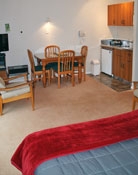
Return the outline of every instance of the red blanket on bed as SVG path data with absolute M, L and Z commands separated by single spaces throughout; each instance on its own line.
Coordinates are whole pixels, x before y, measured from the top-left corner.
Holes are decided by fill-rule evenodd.
M 41 163 L 46 160 L 57 157 L 63 155 L 82 151 L 103 146 L 127 139 L 138 137 L 138 110 L 135 111 L 119 115 L 92 121 L 75 124 L 68 125 L 40 131 L 31 134 L 26 137 L 19 146 L 13 156 L 11 160 L 12 164 L 17 168 L 25 175 L 33 175 L 36 167 Z

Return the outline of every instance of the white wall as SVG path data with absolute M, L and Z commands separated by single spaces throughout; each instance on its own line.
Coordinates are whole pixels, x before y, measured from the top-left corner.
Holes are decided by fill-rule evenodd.
M 28 64 L 28 59 L 26 50 L 29 48 L 34 52 L 41 48 L 43 48 L 49 44 L 58 44 L 62 48 L 73 48 L 79 51 L 81 45 L 84 44 L 88 45 L 89 49 L 88 57 L 87 62 L 87 72 L 91 72 L 91 67 L 90 63 L 91 59 L 100 59 L 100 40 L 104 38 L 108 38 L 115 37 L 116 33 L 119 37 L 123 38 L 132 39 L 133 33 L 133 27 L 125 28 L 125 33 L 123 27 L 117 28 L 116 27 L 112 28 L 107 26 L 107 5 L 113 3 L 120 2 L 124 2 L 128 0 L 124 0 L 85 0 L 41 0 L 37 1 L 33 0 L 26 0 L 22 1 L 16 0 L 0 0 L 0 33 L 5 32 L 5 24 L 9 22 L 11 31 L 7 33 L 9 33 L 9 43 L 10 51 L 6 52 L 6 56 L 7 66 L 12 65 L 24 64 Z M 81 40 L 78 36 L 78 31 L 81 30 L 86 33 L 86 37 Z M 45 25 L 48 17 L 50 18 L 51 22 L 51 27 L 47 30 Z M 23 33 L 20 32 L 23 31 Z
M 133 51 L 134 49 L 133 53 L 134 51 L 133 58 L 133 69 L 132 80 L 134 81 L 138 81 L 138 48 L 137 50 L 138 42 L 138 3 L 136 0 L 135 2 L 135 15 L 134 20 L 135 24 L 134 31 L 134 39 L 135 37 L 134 41 L 134 45 L 133 43 L 134 47 Z

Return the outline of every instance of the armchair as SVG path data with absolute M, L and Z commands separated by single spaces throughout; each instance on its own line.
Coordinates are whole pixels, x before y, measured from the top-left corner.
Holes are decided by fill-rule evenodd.
M 133 83 L 134 85 L 133 96 L 132 109 L 132 110 L 136 110 L 135 109 L 136 102 L 138 102 L 138 81 L 134 81 Z
M 32 110 L 34 110 L 34 97 L 33 82 L 31 81 L 27 81 L 27 74 L 20 74 L 20 75 L 9 78 L 4 80 L 0 77 L 0 115 L 2 115 L 3 111 L 3 106 L 6 102 L 7 103 L 23 99 L 28 98 L 32 99 L 31 100 L 32 106 Z M 18 81 L 16 83 L 15 80 L 20 78 L 21 80 L 21 77 L 24 78 L 24 81 Z M 12 81 L 13 79 L 14 81 Z

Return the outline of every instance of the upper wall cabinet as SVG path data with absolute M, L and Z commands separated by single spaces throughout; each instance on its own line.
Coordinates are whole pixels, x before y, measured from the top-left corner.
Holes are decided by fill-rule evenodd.
M 133 26 L 133 22 L 134 6 L 134 2 L 125 2 L 127 3 L 116 4 L 108 5 L 108 26 Z

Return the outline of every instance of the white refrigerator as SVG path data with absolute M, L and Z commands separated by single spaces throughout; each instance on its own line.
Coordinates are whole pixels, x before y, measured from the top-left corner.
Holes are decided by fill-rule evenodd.
M 109 75 L 112 75 L 112 50 L 108 49 L 103 49 L 102 47 L 101 56 L 101 72 L 105 73 Z

